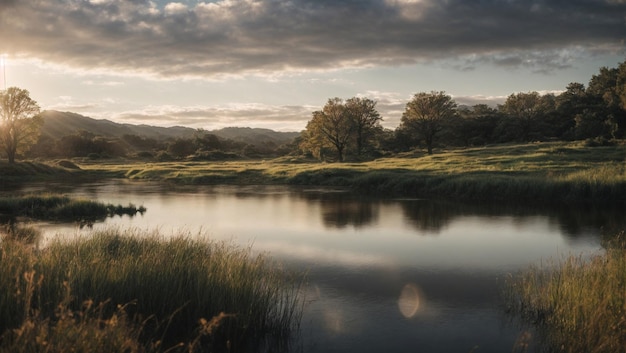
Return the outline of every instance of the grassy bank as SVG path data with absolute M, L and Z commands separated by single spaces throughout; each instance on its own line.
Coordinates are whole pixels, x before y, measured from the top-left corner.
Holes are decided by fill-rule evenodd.
M 449 150 L 430 155 L 419 153 L 404 154 L 372 161 L 353 163 L 322 163 L 287 157 L 273 160 L 261 160 L 210 162 L 187 161 L 155 163 L 121 160 L 76 160 L 70 166 L 66 160 L 63 164 L 72 168 L 60 167 L 58 162 L 51 162 L 58 173 L 41 174 L 46 178 L 53 179 L 71 172 L 74 178 L 126 178 L 134 180 L 156 180 L 184 184 L 237 184 L 241 185 L 272 184 L 328 186 L 344 187 L 363 193 L 393 196 L 458 199 L 462 200 L 505 201 L 535 203 L 560 202 L 596 202 L 606 204 L 624 204 L 626 199 L 626 144 L 622 142 L 612 146 L 590 147 L 582 142 L 552 142 Z
M 546 350 L 552 352 L 592 352 L 621 353 L 626 352 L 626 247 L 626 235 L 622 232 L 610 241 L 618 244 L 610 244 L 605 254 L 588 259 L 572 257 L 558 263 L 541 267 L 534 267 L 521 274 L 510 279 L 507 288 L 507 301 L 511 310 L 538 328 L 538 332 L 542 335 L 541 340 L 546 346 Z
M 161 352 L 176 346 L 173 351 L 195 352 L 219 350 L 228 346 L 231 351 L 242 351 L 261 342 L 281 343 L 299 323 L 300 309 L 296 282 L 264 256 L 252 257 L 247 250 L 182 235 L 166 239 L 156 234 L 140 234 L 136 232 L 109 230 L 87 238 L 78 238 L 68 241 L 55 241 L 44 249 L 38 250 L 19 242 L 7 240 L 0 242 L 0 287 L 5 289 L 0 294 L 0 332 L 4 332 L 0 341 L 0 352 L 31 352 L 64 351 L 63 347 L 77 347 L 78 351 Z M 104 349 L 91 349 L 106 336 L 111 347 Z M 54 343 L 57 347 L 44 347 Z
M 80 164 L 85 171 L 96 174 L 116 175 L 135 180 L 159 180 L 184 184 L 274 184 L 338 186 L 372 194 L 471 200 L 504 200 L 529 203 L 586 201 L 606 203 L 624 203 L 626 199 L 626 145 L 598 147 L 588 147 L 581 143 L 557 142 L 475 148 L 453 150 L 430 155 L 418 154 L 404 155 L 359 163 L 339 163 L 331 164 L 283 159 L 267 161 L 238 161 L 214 163 L 197 162 L 142 163 Z
M 75 199 L 60 195 L 48 194 L 42 195 L 28 195 L 0 196 L 0 215 L 7 217 L 27 217 L 36 219 L 51 220 L 76 221 L 94 221 L 99 220 L 116 215 L 128 215 L 133 216 L 138 213 L 142 213 L 147 210 L 142 206 L 137 207 L 131 204 L 127 206 L 108 204 L 90 200 L 79 199 Z

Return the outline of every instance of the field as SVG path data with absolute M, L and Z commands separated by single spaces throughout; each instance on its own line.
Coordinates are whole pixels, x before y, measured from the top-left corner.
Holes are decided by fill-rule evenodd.
M 356 163 L 323 163 L 288 157 L 271 160 L 255 160 L 216 162 L 193 162 L 187 161 L 160 163 L 141 163 L 130 161 L 76 161 L 83 172 L 95 176 L 120 177 L 135 180 L 158 180 L 182 184 L 277 184 L 335 186 L 372 194 L 411 197 L 444 198 L 467 200 L 488 200 L 522 202 L 567 202 L 574 201 L 608 203 L 623 203 L 626 198 L 626 144 L 598 147 L 588 147 L 580 142 L 557 142 L 517 145 L 509 145 L 451 150 L 431 155 L 414 153 Z

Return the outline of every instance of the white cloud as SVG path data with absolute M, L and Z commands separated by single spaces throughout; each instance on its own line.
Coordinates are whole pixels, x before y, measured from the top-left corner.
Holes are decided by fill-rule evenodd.
M 167 4 L 164 8 L 165 14 L 168 15 L 176 15 L 185 14 L 188 10 L 188 9 L 187 5 L 177 2 L 172 2 Z

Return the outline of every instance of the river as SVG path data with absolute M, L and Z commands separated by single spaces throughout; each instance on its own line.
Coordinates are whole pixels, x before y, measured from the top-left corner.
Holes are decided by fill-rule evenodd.
M 181 233 L 199 234 L 249 247 L 255 252 L 268 253 L 290 269 L 307 272 L 306 301 L 300 333 L 291 350 L 299 352 L 514 352 L 516 342 L 526 331 L 505 313 L 500 295 L 503 282 L 508 275 L 542 261 L 555 260 L 570 255 L 585 255 L 600 251 L 601 227 L 624 223 L 620 210 L 601 210 L 579 207 L 560 208 L 518 207 L 503 204 L 473 205 L 418 199 L 392 199 L 372 198 L 331 189 L 275 186 L 200 186 L 178 187 L 158 183 L 110 180 L 85 184 L 32 184 L 22 187 L 22 191 L 52 191 L 109 203 L 144 205 L 148 210 L 143 216 L 115 217 L 94 225 L 94 229 L 113 227 L 158 230 L 164 236 Z M 45 237 L 87 235 L 90 230 L 71 224 L 41 223 Z M 528 351 L 536 349 L 532 342 Z

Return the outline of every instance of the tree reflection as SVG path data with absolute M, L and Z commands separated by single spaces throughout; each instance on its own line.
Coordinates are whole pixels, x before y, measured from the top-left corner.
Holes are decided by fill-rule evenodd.
M 404 215 L 408 222 L 420 231 L 426 231 L 438 233 L 454 219 L 454 218 L 460 214 L 458 209 L 449 204 L 440 203 L 427 200 L 414 200 L 410 201 L 403 201 L 401 204 Z
M 626 220 L 621 214 L 622 210 L 615 208 L 606 208 L 597 206 L 576 204 L 557 207 L 542 205 L 530 206 L 499 202 L 473 204 L 426 200 L 409 200 L 401 202 L 403 212 L 408 222 L 421 232 L 426 231 L 436 234 L 440 232 L 449 224 L 459 217 L 479 216 L 484 217 L 512 217 L 515 223 L 523 224 L 536 217 L 547 217 L 548 221 L 560 229 L 563 234 L 571 240 L 576 240 L 591 236 L 597 236 L 597 230 L 604 229 L 612 233 L 626 228 Z
M 326 201 L 322 201 L 322 216 L 324 223 L 327 227 L 344 228 L 348 226 L 352 226 L 356 228 L 360 228 L 376 222 L 378 216 L 378 212 L 374 210 L 372 203 L 368 202 L 362 202 L 350 200 L 339 200 L 330 202 Z
M 341 229 L 350 226 L 357 228 L 361 228 L 376 223 L 379 217 L 379 210 L 378 203 L 381 201 L 376 201 L 361 198 L 350 193 L 331 190 L 327 192 L 304 192 L 299 195 L 303 198 L 310 202 L 317 202 L 321 207 L 322 220 L 325 226 L 329 228 L 336 228 Z

